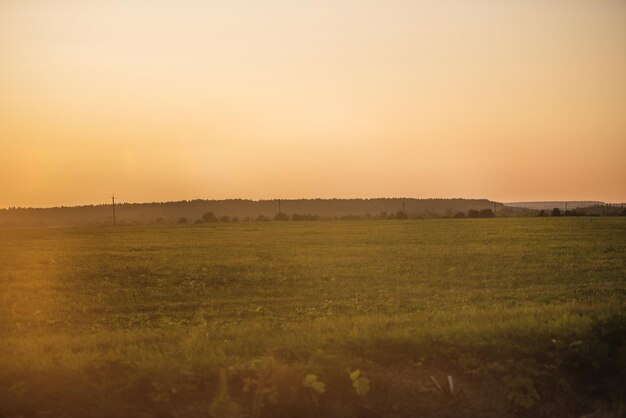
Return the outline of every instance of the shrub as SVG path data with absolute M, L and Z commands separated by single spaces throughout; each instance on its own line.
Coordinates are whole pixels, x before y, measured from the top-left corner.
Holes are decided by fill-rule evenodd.
M 553 208 L 552 213 L 551 211 L 551 216 L 560 216 L 561 214 L 561 212 L 559 208 Z
M 186 217 L 181 217 L 180 219 L 179 217 L 178 224 L 187 224 L 188 222 L 188 221 Z
M 482 209 L 480 212 L 480 217 L 483 218 L 488 218 L 495 217 L 495 216 L 494 212 L 490 209 Z
M 287 221 L 289 220 L 289 216 L 288 215 L 281 212 L 280 212 L 276 214 L 274 219 L 277 221 Z
M 478 218 L 480 217 L 480 213 L 479 211 L 474 209 L 470 209 L 467 214 L 467 217 L 472 218 Z
M 202 215 L 203 222 L 218 222 L 218 218 L 211 212 L 207 212 Z
M 291 219 L 294 221 L 312 221 L 319 220 L 319 218 L 317 215 L 305 214 L 297 214 L 297 213 L 292 215 Z
M 465 218 L 466 216 L 467 215 L 463 212 L 458 212 L 453 216 L 456 218 Z
M 342 220 L 360 220 L 361 218 L 360 216 L 356 215 L 349 214 L 341 217 L 339 218 Z
M 229 223 L 230 221 L 230 217 L 226 215 L 222 216 L 219 220 L 221 221 L 219 222 L 225 223 Z
M 408 219 L 408 218 L 407 214 L 403 211 L 397 211 L 395 215 L 395 219 Z

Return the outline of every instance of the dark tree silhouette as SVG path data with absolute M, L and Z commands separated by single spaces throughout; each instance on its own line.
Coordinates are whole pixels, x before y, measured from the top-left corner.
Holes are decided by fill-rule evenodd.
M 476 218 L 480 217 L 480 213 L 479 211 L 474 209 L 470 209 L 467 214 L 467 217 L 472 218 Z
M 408 219 L 408 217 L 406 213 L 402 211 L 397 211 L 395 215 L 395 219 Z
M 207 212 L 202 215 L 202 219 L 206 222 L 218 222 L 218 218 L 216 216 L 213 212 Z
M 553 208 L 552 213 L 551 211 L 551 216 L 560 216 L 561 214 L 561 212 L 559 208 Z
M 289 220 L 289 216 L 288 215 L 281 212 L 280 212 L 276 214 L 274 219 L 277 221 L 287 221 Z
M 490 209 L 482 209 L 480 212 L 480 217 L 483 218 L 488 218 L 495 217 L 495 216 L 494 212 Z

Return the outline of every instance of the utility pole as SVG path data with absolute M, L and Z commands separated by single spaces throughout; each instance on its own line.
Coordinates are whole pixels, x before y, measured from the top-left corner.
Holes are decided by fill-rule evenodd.
M 115 208 L 115 198 L 113 194 L 112 197 L 112 201 L 113 219 L 113 223 L 114 227 L 116 225 Z
M 278 199 L 278 213 L 281 213 L 281 201 L 282 200 Z

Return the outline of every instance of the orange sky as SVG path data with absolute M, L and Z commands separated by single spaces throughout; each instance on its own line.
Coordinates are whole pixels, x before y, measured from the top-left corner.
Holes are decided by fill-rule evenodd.
M 450 1 L 296 0 L 163 1 L 0 0 L 0 206 L 42 206 L 106 202 L 113 192 L 122 201 L 151 201 L 201 198 L 394 197 L 485 197 L 500 201 L 588 199 L 626 202 L 626 2 L 619 0 L 501 0 Z

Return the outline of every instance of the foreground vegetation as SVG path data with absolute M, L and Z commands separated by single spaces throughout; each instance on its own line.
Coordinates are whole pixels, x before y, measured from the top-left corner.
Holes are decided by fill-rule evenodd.
M 546 416 L 617 415 L 623 412 L 626 366 L 626 218 L 493 218 L 376 221 L 294 222 L 0 230 L 0 416 L 156 416 L 273 417 Z

